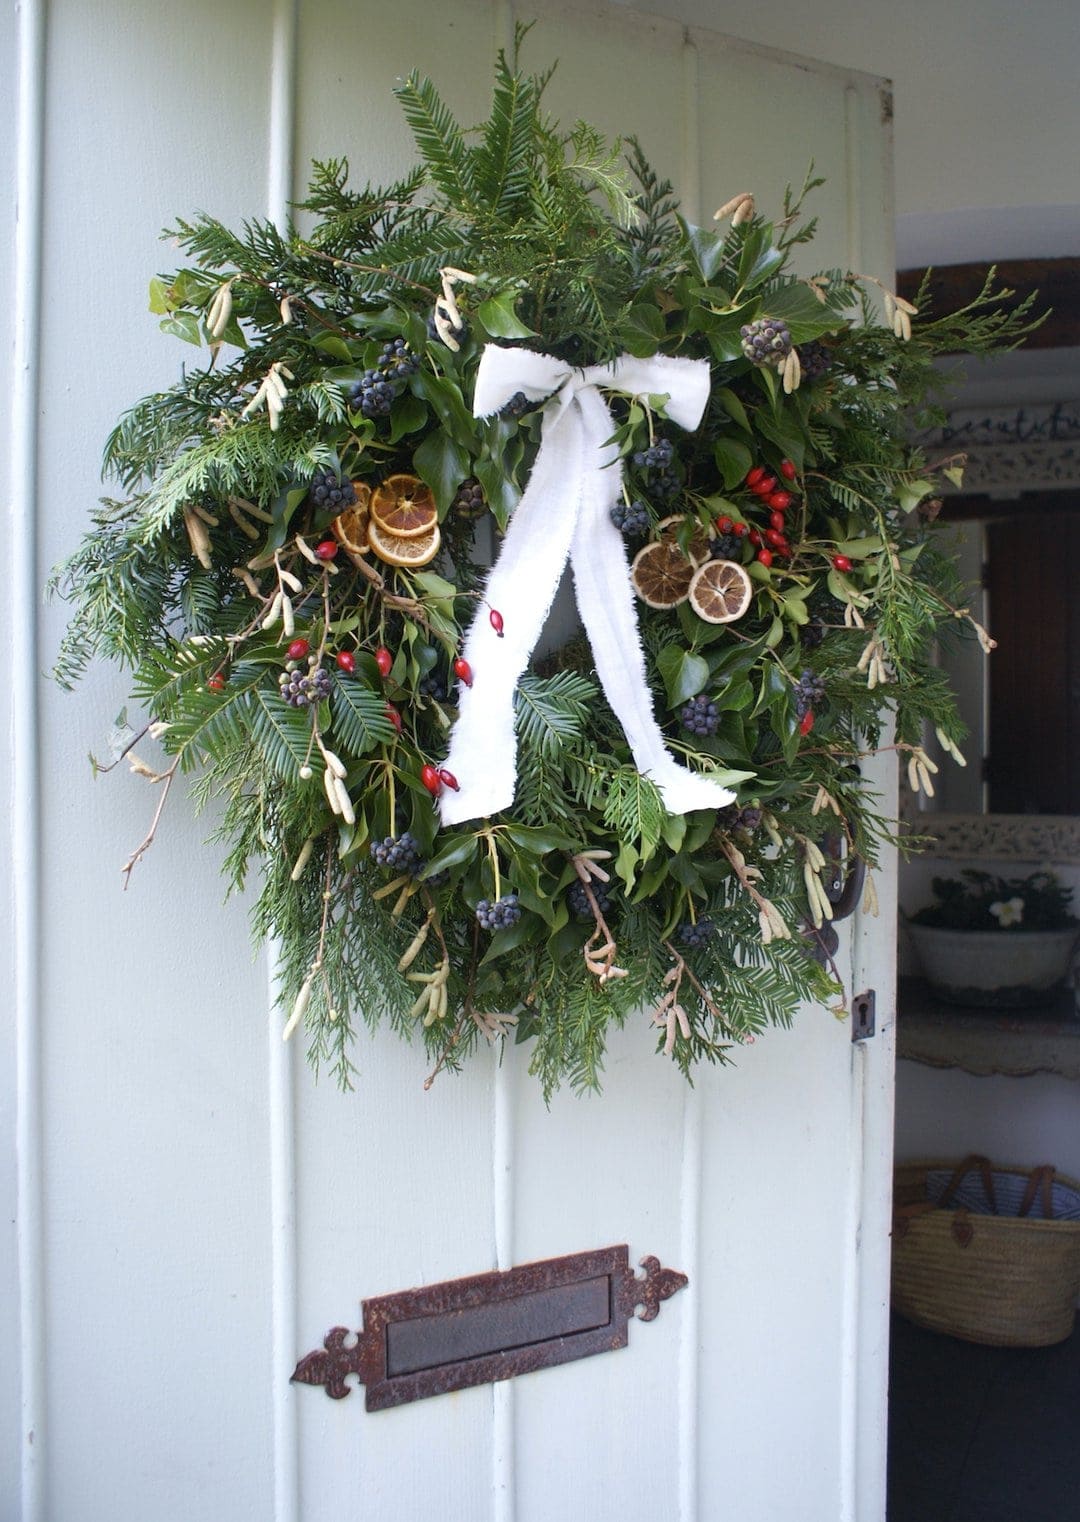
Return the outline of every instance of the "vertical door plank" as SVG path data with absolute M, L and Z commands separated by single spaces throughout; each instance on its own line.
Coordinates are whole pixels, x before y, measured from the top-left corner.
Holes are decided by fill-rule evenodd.
M 298 1315 L 302 1349 L 317 1347 L 331 1324 L 359 1325 L 359 1299 L 495 1267 L 492 1126 L 492 1074 L 483 1057 L 464 1075 L 442 1074 L 428 1094 L 421 1085 L 430 1067 L 419 1041 L 408 1049 L 387 1031 L 372 1039 L 362 1030 L 354 1053 L 360 1069 L 356 1094 L 338 1095 L 327 1077 L 316 1086 L 305 1072 L 297 1078 L 297 1171 L 300 1272 Z M 300 6 L 297 174 L 302 183 L 310 158 L 348 155 L 354 183 L 387 182 L 415 163 L 415 148 L 392 89 L 413 68 L 429 75 L 465 127 L 485 115 L 499 20 L 495 6 L 470 0 L 439 8 L 414 0 L 387 7 L 320 0 Z M 331 1515 L 345 1496 L 362 1496 L 365 1510 L 384 1516 L 478 1519 L 490 1516 L 492 1503 L 492 1390 L 483 1387 L 371 1415 L 364 1413 L 362 1391 L 335 1403 L 316 1391 L 300 1390 L 301 1491 L 304 1516 Z
M 47 1514 L 103 1522 L 124 1511 L 169 1522 L 214 1522 L 224 1514 L 267 1516 L 269 1510 L 264 970 L 251 964 L 244 905 L 223 906 L 215 853 L 201 847 L 213 820 L 195 821 L 179 787 L 156 844 L 124 896 L 118 867 L 146 829 L 157 794 L 123 772 L 93 783 L 85 755 L 101 751 L 127 685 L 115 671 L 96 668 L 74 697 L 43 687 L 43 934 L 47 1305 Z M 195 352 L 160 335 L 145 308 L 148 277 L 176 260 L 156 235 L 172 217 L 202 207 L 231 220 L 264 212 L 268 42 L 263 7 L 252 3 L 150 8 L 121 0 L 49 5 L 47 124 L 48 159 L 40 471 L 41 573 L 73 548 L 101 491 L 96 472 L 101 445 L 119 412 L 148 390 L 171 381 Z M 42 665 L 51 663 L 65 615 L 55 605 L 42 618 Z M 70 1360 L 74 1338 L 79 1348 L 77 1379 Z

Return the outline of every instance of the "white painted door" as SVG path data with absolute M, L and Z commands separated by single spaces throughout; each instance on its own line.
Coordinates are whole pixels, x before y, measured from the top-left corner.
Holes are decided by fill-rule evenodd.
M 410 154 L 389 87 L 414 65 L 433 74 L 463 118 L 480 117 L 493 49 L 510 38 L 511 6 L 479 0 L 141 5 L 131 0 L 28 0 L 0 15 L 0 164 L 18 180 L 20 215 L 2 256 L 0 323 L 15 359 L 11 432 L 0 441 L 11 469 L 10 574 L 3 615 L 11 744 L 5 753 L 14 1025 L 0 1036 L 0 1346 L 0 1516 L 34 1522 L 218 1522 L 226 1516 L 292 1522 L 342 1515 L 401 1522 L 610 1517 L 719 1522 L 882 1522 L 888 1175 L 891 1142 L 892 874 L 881 882 L 882 920 L 854 926 L 841 947 L 850 987 L 878 989 L 879 1036 L 854 1049 L 848 1028 L 817 1008 L 690 1088 L 656 1056 L 644 1020 L 612 1044 L 603 1099 L 540 1100 L 519 1051 L 423 1092 L 423 1057 L 385 1038 L 362 1046 L 357 1093 L 315 1084 L 269 1012 L 267 957 L 249 958 L 244 905 L 223 905 L 207 830 L 180 801 L 126 896 L 116 869 L 145 826 L 146 794 L 118 777 L 92 784 L 84 759 L 123 700 L 115 673 L 95 670 L 73 698 L 38 680 L 56 649 L 63 611 L 38 603 L 46 569 L 70 548 L 96 498 L 99 446 L 119 410 L 173 374 L 179 358 L 142 310 L 147 277 L 171 261 L 155 237 L 173 215 L 201 207 L 229 219 L 281 210 L 310 158 L 346 152 L 362 177 L 385 178 Z M 770 206 L 813 158 L 827 176 L 816 259 L 885 274 L 891 265 L 887 98 L 879 82 L 628 11 L 535 2 L 529 61 L 562 60 L 550 93 L 554 113 L 637 134 L 701 219 L 734 191 L 751 187 Z M 378 1414 L 287 1383 L 294 1362 L 335 1324 L 358 1325 L 360 1297 L 621 1241 L 689 1274 L 690 1284 L 624 1351 Z

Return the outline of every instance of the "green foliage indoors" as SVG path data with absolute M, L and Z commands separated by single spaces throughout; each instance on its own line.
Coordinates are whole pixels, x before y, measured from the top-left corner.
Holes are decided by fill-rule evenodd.
M 969 868 L 957 879 L 934 878 L 932 884 L 935 902 L 911 916 L 913 923 L 944 929 L 984 931 L 994 933 L 1022 934 L 1026 932 L 1064 930 L 1080 924 L 1071 911 L 1073 892 L 1052 872 L 1040 871 L 1021 878 L 1005 878 Z
M 962 314 L 915 321 L 873 282 L 839 269 L 797 278 L 789 255 L 815 231 L 789 194 L 775 223 L 744 207 L 715 231 L 689 225 L 634 143 L 610 145 L 584 123 L 563 131 L 542 110 L 544 79 L 522 72 L 515 58 L 499 58 L 489 120 L 463 131 L 427 80 L 411 76 L 396 92 L 415 139 L 420 166 L 395 185 L 353 189 L 344 160 L 318 164 L 294 225 L 248 222 L 237 232 L 204 215 L 171 229 L 185 263 L 151 283 L 161 329 L 192 345 L 180 380 L 127 411 L 106 444 L 105 469 L 118 488 L 54 583 L 74 611 L 56 670 L 68 684 L 100 656 L 131 670 L 131 694 L 166 754 L 164 789 L 178 770 L 193 774 L 197 801 L 215 803 L 228 885 L 255 880 L 255 935 L 277 937 L 283 953 L 283 1018 L 304 1031 L 311 1060 L 352 1081 L 358 1023 L 383 1023 L 429 1048 L 428 1065 L 456 1067 L 489 1039 L 516 1035 L 544 1088 L 596 1086 L 610 1026 L 627 1023 L 687 1072 L 702 1059 L 717 1063 L 771 1024 L 788 1025 L 800 1001 L 838 995 L 816 846 L 826 823 L 871 865 L 891 826 L 857 768 L 895 724 L 895 741 L 916 765 L 926 722 L 955 744 L 963 735 L 932 653 L 940 637 L 976 637 L 950 566 L 925 529 L 938 477 L 908 439 L 933 419 L 934 356 L 1016 343 L 1027 318 L 1002 315 L 991 289 Z M 475 369 L 485 342 L 524 344 L 585 366 L 627 352 L 704 358 L 712 367 L 711 403 L 695 434 L 666 426 L 662 398 L 611 397 L 628 499 L 646 504 L 649 526 L 631 554 L 673 516 L 683 546 L 730 518 L 754 596 L 737 622 L 705 623 L 687 602 L 667 611 L 637 602 L 657 716 L 678 758 L 737 786 L 739 803 L 722 813 L 667 817 L 601 696 L 586 646 L 573 643 L 529 673 L 518 687 L 519 789 L 512 812 L 442 830 L 420 770 L 440 763 L 456 709 L 451 664 L 473 616 L 486 617 L 482 570 L 527 481 L 540 436 L 542 408 L 478 423 L 470 412 Z M 323 471 L 365 490 L 400 472 L 427 482 L 438 506 L 443 549 L 422 569 L 396 568 L 375 556 L 312 558 L 334 515 L 315 502 L 311 482 Z M 783 320 L 802 362 L 802 379 L 745 358 L 739 329 L 763 317 Z M 365 416 L 355 387 L 399 338 L 417 368 L 392 380 L 389 412 Z M 319 702 L 293 708 L 280 695 L 289 642 L 303 638 L 326 677 Z M 790 493 L 780 554 L 758 557 L 771 509 L 745 483 L 759 465 Z M 410 831 L 424 864 L 397 878 L 374 861 L 371 845 Z M 660 496 L 636 455 L 667 437 L 674 447 L 675 494 Z M 608 908 L 594 891 L 580 920 L 567 893 L 592 861 L 610 875 Z M 718 705 L 718 732 L 701 738 L 681 726 L 680 709 L 700 692 Z M 491 933 L 479 926 L 475 905 L 516 892 L 521 918 Z M 808 726 L 796 690 L 806 671 L 823 683 Z M 463 511 L 462 484 L 482 493 L 479 513 Z M 380 646 L 393 658 L 385 678 L 373 657 Z

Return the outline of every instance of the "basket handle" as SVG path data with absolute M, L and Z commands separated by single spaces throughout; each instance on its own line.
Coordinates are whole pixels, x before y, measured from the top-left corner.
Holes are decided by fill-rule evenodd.
M 1032 1169 L 1018 1212 L 1019 1217 L 1023 1218 L 1028 1214 L 1040 1189 L 1042 1193 L 1043 1217 L 1047 1220 L 1053 1220 L 1053 1205 L 1052 1186 L 1056 1170 L 1052 1165 L 1044 1164 Z
M 964 1159 L 956 1168 L 938 1201 L 938 1206 L 943 1207 L 948 1204 L 966 1176 L 977 1169 L 981 1175 L 986 1201 L 994 1216 L 998 1213 L 993 1183 L 992 1166 L 989 1159 L 983 1156 L 973 1154 Z

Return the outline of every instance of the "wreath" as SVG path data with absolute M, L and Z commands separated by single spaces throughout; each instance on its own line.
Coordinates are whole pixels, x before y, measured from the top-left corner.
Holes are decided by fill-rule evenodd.
M 893 830 L 858 767 L 883 742 L 901 751 L 912 787 L 933 791 L 927 732 L 960 761 L 961 726 L 934 652 L 943 638 L 990 639 L 969 614 L 952 563 L 929 534 L 942 473 L 958 482 L 960 458 L 928 464 L 910 438 L 935 420 L 936 355 L 1014 345 L 1026 330 L 1028 303 L 1004 311 L 990 281 L 971 307 L 930 321 L 870 278 L 834 268 L 806 278 L 791 263 L 815 230 L 801 209 L 812 178 L 767 221 L 746 192 L 719 209 L 715 229 L 690 225 L 634 140 L 611 144 L 586 123 L 563 131 L 541 108 L 546 77 L 523 72 L 515 51 L 498 59 L 489 119 L 464 132 L 427 79 L 413 75 L 396 88 L 421 163 L 397 184 L 351 189 L 345 160 L 318 163 L 295 224 L 179 221 L 171 233 L 188 262 L 150 284 L 161 328 L 210 355 L 124 414 L 105 446 L 105 472 L 120 484 L 53 585 L 74 607 L 56 673 L 68 685 L 99 655 L 129 667 L 143 726 L 120 724 L 106 770 L 124 760 L 159 788 L 152 826 L 123 869 L 127 877 L 152 841 L 174 778 L 191 771 L 196 803 L 212 805 L 230 890 L 259 867 L 253 929 L 279 946 L 283 1035 L 303 1030 L 311 1059 L 350 1083 L 357 1021 L 423 1037 L 436 1072 L 512 1031 L 544 1087 L 597 1085 L 609 1027 L 631 1021 L 686 1073 L 700 1059 L 721 1063 L 770 1024 L 787 1025 L 802 999 L 843 1000 L 831 920 L 838 859 L 874 861 Z M 581 623 L 554 638 L 544 624 L 567 562 Z M 156 740 L 163 763 L 134 747 Z

